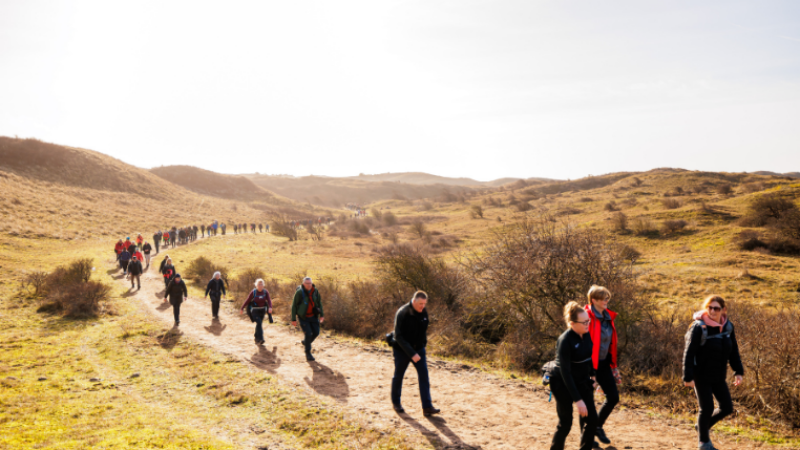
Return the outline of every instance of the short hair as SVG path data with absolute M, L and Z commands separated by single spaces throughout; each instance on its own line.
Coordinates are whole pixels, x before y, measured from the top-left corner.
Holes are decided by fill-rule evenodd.
M 412 302 L 417 299 L 419 298 L 422 299 L 428 299 L 428 295 L 425 291 L 419 290 L 415 292 L 412 297 Z
M 308 277 L 304 277 L 303 282 L 308 281 L 313 282 L 312 278 L 307 276 Z
M 218 275 L 222 276 L 221 275 L 221 272 L 220 271 L 216 271 L 212 276 L 212 278 L 214 278 Z
M 610 299 L 612 295 L 610 291 L 606 288 L 601 286 L 596 285 L 592 285 L 589 290 L 587 294 L 588 304 L 591 305 L 593 300 L 603 300 Z
M 584 308 L 580 306 L 577 302 L 571 301 L 565 305 L 564 310 L 564 318 L 568 326 L 570 322 L 578 322 L 578 316 L 581 312 L 585 312 Z
M 264 280 L 260 278 L 255 281 L 254 285 L 257 286 L 259 282 L 263 284 L 265 284 Z
M 702 304 L 702 309 L 707 309 L 709 305 L 713 302 L 715 302 L 719 303 L 720 307 L 724 309 L 725 307 L 726 309 L 725 301 L 721 296 L 714 294 L 712 294 L 705 298 Z

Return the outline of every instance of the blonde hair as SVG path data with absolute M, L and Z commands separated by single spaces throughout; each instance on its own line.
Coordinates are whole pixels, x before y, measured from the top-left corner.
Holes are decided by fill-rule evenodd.
M 705 298 L 702 304 L 702 309 L 707 309 L 712 302 L 717 302 L 720 306 L 720 307 L 724 309 L 726 308 L 725 301 L 721 296 L 714 294 L 712 294 Z
M 568 326 L 570 322 L 578 322 L 578 316 L 581 312 L 585 312 L 584 308 L 580 306 L 577 302 L 572 301 L 565 305 L 564 310 L 564 318 Z
M 587 294 L 588 304 L 592 306 L 592 300 L 602 300 L 611 299 L 612 295 L 610 291 L 606 288 L 601 286 L 596 285 L 592 285 L 589 290 Z
M 256 288 L 259 282 L 265 285 L 265 283 L 263 279 L 260 278 L 255 281 L 254 286 L 256 286 Z

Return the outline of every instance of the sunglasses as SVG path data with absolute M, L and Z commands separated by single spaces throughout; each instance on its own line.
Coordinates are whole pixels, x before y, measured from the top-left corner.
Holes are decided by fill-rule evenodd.
M 583 324 L 585 326 L 589 326 L 591 322 L 591 320 L 586 320 L 588 321 L 578 322 L 574 322 L 572 323 Z
M 711 311 L 721 311 L 722 309 L 722 307 L 716 306 L 709 306 L 707 309 Z

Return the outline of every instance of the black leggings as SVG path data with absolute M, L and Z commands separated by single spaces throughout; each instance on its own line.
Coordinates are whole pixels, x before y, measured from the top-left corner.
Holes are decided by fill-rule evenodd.
M 172 303 L 173 313 L 175 322 L 178 323 L 180 320 L 180 311 L 181 303 Z
M 573 400 L 562 380 L 554 378 L 551 382 L 551 390 L 555 399 L 559 421 L 551 445 L 550 450 L 563 450 L 566 439 L 571 429 L 573 421 Z M 593 396 L 593 389 L 590 380 L 580 383 L 576 383 L 579 393 L 587 408 L 588 413 L 587 417 L 580 417 L 580 427 L 581 431 L 580 450 L 591 450 L 593 447 L 598 418 Z
M 733 413 L 733 405 L 732 400 L 726 380 L 716 381 L 703 381 L 695 380 L 695 391 L 699 405 L 698 418 L 697 422 L 699 443 L 705 443 L 710 441 L 709 432 L 714 425 L 725 417 Z M 718 409 L 714 410 L 714 397 L 720 405 Z
M 606 399 L 599 412 L 598 417 L 598 427 L 602 428 L 604 424 L 615 407 L 619 402 L 619 393 L 616 381 L 610 366 L 611 362 L 611 355 L 609 354 L 605 360 L 599 362 L 596 374 L 596 380 L 602 389 Z

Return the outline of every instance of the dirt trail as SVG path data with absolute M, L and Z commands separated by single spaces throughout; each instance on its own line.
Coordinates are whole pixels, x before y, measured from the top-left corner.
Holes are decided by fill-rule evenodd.
M 389 398 L 393 366 L 392 357 L 386 348 L 340 342 L 321 335 L 314 344 L 315 362 L 306 362 L 300 343 L 303 333 L 285 324 L 264 324 L 266 344 L 260 347 L 253 343 L 254 324 L 222 309 L 220 321 L 211 321 L 210 300 L 190 297 L 182 306 L 180 332 L 185 336 L 249 363 L 261 370 L 274 374 L 287 383 L 302 387 L 321 396 L 328 397 L 361 414 L 365 414 L 380 427 L 399 426 L 418 438 L 422 436 L 439 448 L 459 449 L 480 448 L 485 450 L 547 449 L 557 421 L 554 403 L 548 403 L 546 391 L 528 384 L 501 379 L 461 365 L 431 359 L 429 367 L 434 405 L 442 410 L 441 416 L 426 418 L 422 416 L 415 371 L 410 367 L 404 383 L 403 401 L 407 413 L 399 415 L 392 410 Z M 605 428 L 613 443 L 603 448 L 615 449 L 697 449 L 696 436 L 689 425 L 674 425 L 672 421 L 649 417 L 646 412 L 614 411 Z M 164 284 L 157 269 L 160 258 L 154 256 L 152 265 L 142 278 L 142 288 L 127 298 L 139 302 L 143 308 L 169 325 L 173 324 L 172 308 L 163 301 Z M 717 448 L 742 450 L 762 447 L 758 443 L 740 442 L 711 433 Z M 578 448 L 578 422 L 576 413 L 572 432 L 567 442 L 567 448 Z

